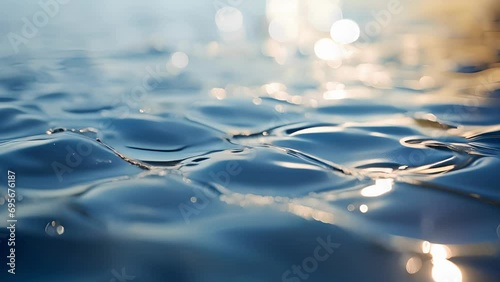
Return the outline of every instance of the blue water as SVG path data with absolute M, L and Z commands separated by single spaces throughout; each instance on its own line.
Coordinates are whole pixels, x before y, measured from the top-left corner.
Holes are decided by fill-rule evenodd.
M 432 23 L 401 21 L 408 29 L 391 27 L 394 31 L 357 46 L 361 52 L 333 67 L 290 43 L 291 54 L 284 63 L 262 53 L 267 36 L 265 1 L 228 1 L 242 11 L 245 21 L 245 38 L 228 42 L 213 23 L 218 3 L 152 1 L 149 5 L 130 1 L 91 1 L 62 3 L 56 15 L 25 44 L 20 45 L 17 54 L 5 35 L 22 30 L 22 17 L 30 17 L 40 9 L 39 4 L 6 1 L 0 5 L 2 44 L 0 48 L 0 271 L 1 281 L 294 281 L 500 281 L 500 198 L 498 173 L 500 168 L 500 108 L 497 58 L 480 62 L 428 55 L 438 46 L 417 45 L 418 61 L 410 65 L 399 55 L 407 51 L 396 42 L 408 34 L 423 41 L 434 32 L 442 39 Z M 9 227 L 7 171 L 16 172 L 16 275 L 7 272 Z M 344 3 L 344 14 L 361 22 L 370 20 L 370 8 Z M 177 66 L 171 57 L 179 51 L 190 58 L 186 66 Z M 399 19 L 410 18 L 410 11 L 405 10 Z

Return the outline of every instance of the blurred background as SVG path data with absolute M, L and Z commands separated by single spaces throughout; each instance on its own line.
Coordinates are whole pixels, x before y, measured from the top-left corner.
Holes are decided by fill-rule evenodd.
M 498 281 L 500 257 L 500 201 L 497 172 L 500 167 L 500 2 L 495 0 L 421 0 L 206 0 L 97 1 L 57 0 L 26 1 L 4 0 L 0 5 L 0 147 L 0 171 L 14 170 L 19 176 L 17 184 L 18 276 L 5 276 L 7 281 L 430 281 Z M 6 218 L 7 194 L 1 190 L 0 216 Z M 314 255 L 319 245 L 329 254 L 323 261 Z M 7 236 L 2 219 L 0 241 Z

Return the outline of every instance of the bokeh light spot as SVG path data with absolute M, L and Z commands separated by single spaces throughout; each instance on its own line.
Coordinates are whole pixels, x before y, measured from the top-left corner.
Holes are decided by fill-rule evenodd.
M 360 29 L 357 23 L 351 20 L 347 19 L 337 20 L 331 27 L 330 32 L 331 37 L 334 41 L 343 44 L 347 44 L 355 42 L 359 38 L 360 34 Z

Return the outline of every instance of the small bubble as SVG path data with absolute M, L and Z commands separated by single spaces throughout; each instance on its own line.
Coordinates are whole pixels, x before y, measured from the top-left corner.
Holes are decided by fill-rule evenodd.
M 349 204 L 347 207 L 348 211 L 354 211 L 355 207 L 353 204 Z
M 253 99 L 252 102 L 256 105 L 260 105 L 262 103 L 262 99 L 257 97 Z
M 285 111 L 284 107 L 281 105 L 277 105 L 274 107 L 277 112 L 282 113 Z
M 65 231 L 64 226 L 63 226 L 57 221 L 52 221 L 48 223 L 45 228 L 45 231 L 48 235 L 53 236 L 62 235 L 64 232 Z
M 197 202 L 197 198 L 195 197 L 191 197 L 190 200 L 192 203 L 196 203 Z

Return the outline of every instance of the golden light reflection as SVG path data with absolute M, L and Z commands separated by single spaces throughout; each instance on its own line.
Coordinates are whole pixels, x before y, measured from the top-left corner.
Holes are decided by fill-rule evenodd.
M 377 197 L 387 193 L 391 191 L 393 186 L 394 180 L 392 179 L 377 179 L 375 180 L 375 184 L 362 189 L 361 191 L 361 195 L 365 197 Z
M 283 65 L 289 58 L 294 56 L 298 52 L 307 56 L 314 54 L 326 62 L 326 64 L 332 68 L 337 68 L 341 66 L 343 58 L 348 57 L 352 51 L 345 44 L 351 43 L 357 40 L 360 34 L 359 27 L 354 21 L 342 19 L 342 12 L 340 0 L 267 0 L 266 5 L 266 15 L 268 22 L 268 27 L 269 39 L 263 46 L 263 53 L 274 58 L 277 63 Z M 330 32 L 330 37 L 321 39 L 321 37 L 328 36 Z
M 447 259 L 451 256 L 451 252 L 450 250 L 447 246 L 438 244 L 432 244 L 429 252 L 435 260 L 442 260 Z
M 263 85 L 263 88 L 266 93 L 270 95 L 272 95 L 277 92 L 286 90 L 286 86 L 284 84 L 277 82 L 273 82 Z
M 331 0 L 307 0 L 307 19 L 310 24 L 317 30 L 324 32 L 329 32 L 333 23 L 341 19 L 342 19 L 342 11 L 339 5 L 339 1 Z
M 347 97 L 347 94 L 345 90 L 345 85 L 341 83 L 328 82 L 326 86 L 328 90 L 329 91 L 324 92 L 323 97 L 324 99 L 329 100 L 336 100 L 343 99 Z
M 222 100 L 226 98 L 226 90 L 222 88 L 213 88 L 210 90 L 210 94 L 216 98 L 216 99 L 221 100 Z
M 298 16 L 299 6 L 299 0 L 268 0 L 266 6 L 266 15 L 269 20 L 279 17 L 289 17 L 293 18 Z
M 381 68 L 382 67 L 373 64 L 363 63 L 364 64 L 359 64 L 356 68 L 358 79 L 364 82 L 368 82 L 370 79 L 373 73 L 380 70 Z
M 267 206 L 278 203 L 283 204 L 280 208 L 285 211 L 287 211 L 308 220 L 314 220 L 330 224 L 334 224 L 334 216 L 332 213 L 313 208 L 293 201 L 287 197 L 275 196 L 265 196 L 250 194 L 231 193 L 231 194 L 220 195 L 220 200 L 228 204 L 238 205 L 243 207 L 248 206 Z
M 340 132 L 344 129 L 340 127 L 328 126 L 319 126 L 312 128 L 314 127 L 299 130 L 289 135 L 292 136 L 296 136 L 302 134 L 310 134 L 325 133 Z
M 440 260 L 434 261 L 433 259 L 432 277 L 435 282 L 462 282 L 462 274 L 460 269 L 455 264 L 448 260 Z
M 422 261 L 419 257 L 415 256 L 409 259 L 406 264 L 406 269 L 409 274 L 414 274 L 418 272 L 421 269 L 422 265 Z
M 289 95 L 287 92 L 283 91 L 277 91 L 279 92 L 275 92 L 273 96 L 276 99 L 282 101 L 286 101 L 288 99 Z
M 262 206 L 269 205 L 273 203 L 274 203 L 274 198 L 271 196 L 264 196 L 251 194 L 247 194 L 233 193 L 234 194 L 226 195 L 221 195 L 220 200 L 229 204 L 232 204 L 242 206 L 242 207 L 250 205 L 255 205 Z
M 267 40 L 262 49 L 262 53 L 267 56 L 273 57 L 278 64 L 283 65 L 286 61 L 289 56 L 291 56 L 292 52 L 290 52 L 288 47 L 274 40 L 270 39 L 271 40 Z
M 271 38 L 279 42 L 283 43 L 295 41 L 298 37 L 299 33 L 299 18 L 298 20 L 299 12 L 299 0 L 268 0 L 266 7 L 266 14 L 269 21 L 270 22 L 268 30 Z
M 334 222 L 334 218 L 333 214 L 328 212 L 322 211 L 306 206 L 299 204 L 293 203 L 289 203 L 288 206 L 288 211 L 294 214 L 304 218 L 307 219 L 312 219 L 325 223 L 333 224 Z
M 341 60 L 343 56 L 343 51 L 341 47 L 336 43 L 332 40 L 328 38 L 322 38 L 315 43 L 314 47 L 314 51 L 317 57 L 323 60 L 328 61 L 332 61 Z
M 329 100 L 338 100 L 343 99 L 347 97 L 346 91 L 343 89 L 338 89 L 336 90 L 332 90 L 324 92 L 323 97 L 324 99 Z
M 425 254 L 429 253 L 431 248 L 431 243 L 427 241 L 424 241 L 422 244 L 422 252 Z
M 408 88 L 416 90 L 429 90 L 435 87 L 436 85 L 434 78 L 430 76 L 423 76 L 416 80 L 412 80 L 414 79 L 408 80 L 404 80 L 403 85 L 404 85 Z
M 431 274 L 434 281 L 437 282 L 462 282 L 462 273 L 459 267 L 452 262 L 448 260 L 452 255 L 451 250 L 446 245 L 438 244 L 433 244 L 425 240 L 422 244 L 422 252 L 426 254 L 430 254 L 432 257 L 432 263 L 433 265 Z
M 290 103 L 299 105 L 302 104 L 303 100 L 303 97 L 296 95 L 294 95 L 290 97 L 286 100 Z
M 278 165 L 281 167 L 283 167 L 293 169 L 301 169 L 312 170 L 316 170 L 317 168 L 317 166 L 311 164 L 301 163 L 297 163 L 281 161 L 275 161 L 274 164 Z

